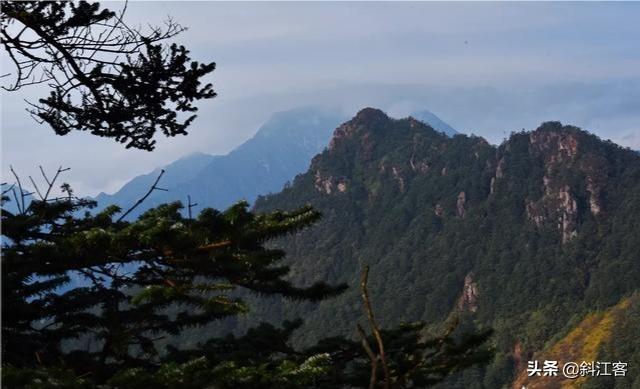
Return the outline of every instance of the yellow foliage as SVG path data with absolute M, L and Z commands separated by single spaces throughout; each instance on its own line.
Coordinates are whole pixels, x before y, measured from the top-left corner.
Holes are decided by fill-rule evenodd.
M 560 370 L 565 362 L 575 362 L 579 364 L 583 361 L 590 362 L 597 361 L 598 353 L 602 345 L 610 339 L 615 322 L 631 304 L 631 298 L 626 298 L 616 305 L 603 312 L 598 312 L 587 315 L 581 322 L 562 339 L 547 349 L 534 355 L 532 359 L 540 361 L 548 360 L 559 361 Z M 521 369 L 513 385 L 514 389 L 525 387 L 529 389 L 551 389 L 555 388 L 570 389 L 576 389 L 581 387 L 589 377 L 583 377 L 576 379 L 568 379 L 562 376 L 561 370 L 557 377 L 528 377 L 525 364 Z

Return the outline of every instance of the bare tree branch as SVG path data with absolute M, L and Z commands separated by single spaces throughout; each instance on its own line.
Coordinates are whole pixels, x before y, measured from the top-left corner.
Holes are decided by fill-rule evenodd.
M 56 181 L 61 173 L 70 170 L 70 168 L 62 168 L 62 166 L 61 166 L 57 169 L 56 173 L 52 179 L 50 181 L 49 179 L 44 171 L 44 170 L 40 164 L 39 166 L 39 170 L 40 168 L 41 173 L 45 180 L 48 186 L 45 194 L 43 198 L 43 201 L 48 201 L 49 193 L 50 195 L 51 190 L 55 184 Z
M 17 204 L 21 213 L 24 213 L 25 209 L 24 199 L 25 197 L 25 193 L 21 184 L 19 177 L 15 171 L 12 165 L 10 165 L 10 170 L 14 176 L 18 185 L 18 188 L 20 192 L 20 204 Z M 18 201 L 16 197 L 16 202 Z M 15 197 L 15 193 L 14 191 L 14 195 Z
M 165 171 L 163 168 L 153 184 L 144 196 L 141 198 L 131 207 L 122 215 L 117 219 L 117 223 L 121 221 L 130 213 L 136 208 L 144 202 L 151 194 L 154 190 L 168 191 L 165 189 L 157 187 L 157 185 L 163 175 L 164 175 Z
M 11 191 L 13 194 L 16 204 L 17 208 L 19 213 L 22 214 L 24 213 L 20 205 L 20 203 L 16 194 L 15 188 L 13 187 L 12 186 Z
M 369 267 L 365 265 L 360 282 L 361 296 L 363 301 L 364 309 L 377 344 L 379 357 L 385 376 L 384 388 L 389 389 L 391 386 L 391 379 L 389 369 L 386 361 L 383 341 L 377 324 L 374 315 L 367 287 L 368 279 Z
M 45 200 L 45 199 L 39 189 L 36 183 L 32 177 L 30 175 L 29 178 L 37 193 L 41 200 Z
M 357 323 L 357 331 L 363 347 L 370 360 L 371 367 L 371 371 L 369 389 L 374 389 L 377 383 L 377 377 L 378 357 L 373 351 L 368 343 L 366 334 L 363 328 Z
M 15 184 L 11 184 L 8 189 L 4 189 L 2 192 L 2 195 L 4 195 L 11 191 L 15 186 Z M 7 183 L 2 183 L 2 186 L 7 185 Z

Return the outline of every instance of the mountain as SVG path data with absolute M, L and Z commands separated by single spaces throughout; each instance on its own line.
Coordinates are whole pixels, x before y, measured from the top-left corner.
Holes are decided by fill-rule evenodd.
M 153 184 L 162 169 L 165 170 L 160 186 L 164 188 L 174 188 L 191 180 L 205 167 L 216 159 L 216 157 L 202 153 L 195 153 L 182 158 L 162 168 L 157 169 L 147 174 L 136 177 L 127 183 L 113 195 L 109 195 L 101 192 L 95 199 L 100 205 L 117 204 L 122 206 L 131 205 L 147 191 Z M 158 192 L 151 196 L 150 202 L 155 200 L 159 196 Z
M 637 331 L 640 282 L 640 155 L 583 131 L 557 122 L 546 122 L 534 131 L 513 133 L 502 145 L 493 146 L 480 137 L 461 135 L 449 137 L 414 118 L 394 120 L 381 111 L 369 107 L 336 129 L 328 148 L 312 159 L 310 168 L 279 193 L 258 198 L 255 210 L 291 209 L 308 203 L 319 209 L 324 217 L 316 226 L 273 244 L 287 251 L 293 279 L 303 285 L 319 279 L 331 282 L 345 282 L 353 286 L 345 294 L 317 305 L 275 299 L 254 301 L 252 314 L 233 324 L 238 332 L 264 319 L 276 323 L 302 316 L 306 324 L 295 336 L 296 345 L 308 344 L 321 337 L 354 334 L 355 324 L 364 320 L 357 284 L 364 263 L 371 266 L 369 283 L 376 316 L 383 326 L 420 320 L 430 323 L 430 331 L 441 331 L 441 323 L 456 316 L 465 329 L 494 328 L 495 361 L 486 368 L 474 368 L 453 377 L 441 387 L 454 388 L 504 388 L 522 382 L 528 361 L 547 355 L 629 362 L 627 375 L 600 381 L 586 378 L 573 382 L 574 387 L 623 388 L 638 387 L 640 347 Z M 556 387 L 532 384 L 536 377 L 525 382 L 532 387 Z M 559 352 L 568 343 L 577 350 Z
M 411 116 L 417 120 L 422 122 L 430 126 L 434 129 L 447 135 L 451 137 L 459 133 L 458 131 L 442 120 L 437 116 L 431 112 L 427 110 L 422 110 L 411 113 Z
M 259 128 L 256 135 L 223 157 L 203 154 L 194 154 L 181 159 L 162 168 L 165 172 L 158 186 L 168 191 L 154 191 L 142 205 L 129 215 L 132 219 L 147 209 L 160 204 L 179 200 L 185 204 L 189 195 L 198 206 L 193 208 L 195 213 L 205 207 L 224 208 L 242 199 L 252 202 L 258 195 L 279 191 L 288 180 L 305 171 L 312 156 L 321 151 L 329 141 L 333 129 L 343 118 L 339 114 L 312 108 L 299 108 L 288 111 L 276 113 Z M 160 173 L 159 168 L 150 173 L 134 178 L 113 195 L 101 193 L 96 198 L 100 206 L 115 204 L 127 209 L 146 193 Z

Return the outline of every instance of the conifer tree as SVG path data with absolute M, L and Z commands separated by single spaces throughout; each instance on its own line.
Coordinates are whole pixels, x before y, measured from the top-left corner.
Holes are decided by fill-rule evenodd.
M 97 3 L 62 1 L 3 1 L 0 23 L 0 34 L 4 48 L 13 64 L 13 71 L 3 76 L 7 83 L 2 89 L 14 91 L 30 85 L 41 84 L 49 88 L 49 95 L 29 104 L 29 111 L 39 122 L 48 124 L 59 135 L 65 135 L 73 131 L 87 131 L 96 136 L 111 138 L 130 148 L 153 150 L 155 146 L 154 136 L 159 130 L 166 136 L 187 135 L 186 129 L 195 118 L 195 101 L 216 97 L 212 84 L 202 84 L 202 79 L 215 69 L 215 63 L 200 63 L 191 59 L 185 46 L 164 43 L 184 31 L 183 27 L 169 18 L 163 27 L 150 27 L 148 32 L 127 25 L 124 20 L 126 5 L 121 12 L 111 11 Z
M 95 215 L 76 216 L 78 212 L 96 205 L 91 201 L 71 197 L 59 199 L 37 199 L 15 214 L 3 209 L 2 215 L 3 237 L 9 243 L 4 245 L 2 261 L 3 323 L 2 351 L 4 364 L 22 368 L 36 368 L 40 366 L 57 366 L 71 369 L 78 375 L 89 374 L 97 382 L 103 382 L 124 369 L 138 368 L 154 371 L 164 362 L 164 356 L 156 341 L 164 337 L 179 335 L 184 329 L 203 325 L 248 310 L 244 302 L 231 296 L 232 291 L 239 288 L 266 295 L 279 294 L 289 298 L 316 301 L 338 293 L 344 289 L 344 285 L 332 287 L 320 282 L 304 288 L 294 286 L 285 279 L 289 267 L 279 264 L 285 252 L 264 246 L 270 239 L 299 230 L 318 219 L 319 214 L 308 206 L 291 213 L 277 212 L 259 215 L 249 212 L 247 203 L 241 202 L 222 212 L 206 208 L 194 219 L 182 217 L 180 203 L 167 204 L 148 211 L 133 223 L 117 217 L 121 210 L 114 205 Z M 88 340 L 89 347 L 65 349 L 65 343 L 80 339 Z

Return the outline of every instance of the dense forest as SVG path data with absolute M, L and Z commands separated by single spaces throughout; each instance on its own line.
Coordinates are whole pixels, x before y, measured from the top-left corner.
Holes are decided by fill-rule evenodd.
M 526 366 L 528 360 L 568 335 L 587 315 L 604 312 L 629 298 L 597 345 L 597 357 L 631 361 L 638 360 L 637 320 L 640 238 L 640 155 L 578 129 L 555 122 L 544 123 L 534 132 L 517 132 L 497 148 L 479 137 L 460 135 L 450 138 L 411 118 L 395 121 L 376 109 L 364 109 L 354 118 L 337 129 L 329 147 L 314 159 L 308 172 L 297 177 L 292 185 L 278 194 L 258 199 L 256 210 L 267 211 L 313 203 L 323 214 L 322 222 L 301 234 L 277 241 L 295 261 L 292 279 L 302 282 L 318 278 L 332 282 L 354 283 L 363 264 L 372 265 L 371 288 L 384 325 L 396 321 L 426 321 L 434 332 L 444 320 L 457 315 L 469 329 L 494 328 L 497 356 L 489 368 L 466 371 L 444 385 L 448 387 L 493 388 L 508 385 Z M 297 345 L 305 345 L 321 336 L 353 333 L 350 325 L 360 317 L 357 291 L 350 290 L 335 299 L 314 306 L 304 303 L 281 304 L 278 299 L 258 304 L 262 317 L 278 321 L 293 316 L 305 316 L 307 324 L 293 336 Z M 611 381 L 593 380 L 589 385 L 620 388 L 637 387 L 637 367 L 631 363 L 628 376 Z M 576 349 L 571 359 L 587 358 Z M 256 319 L 231 324 L 240 328 Z

